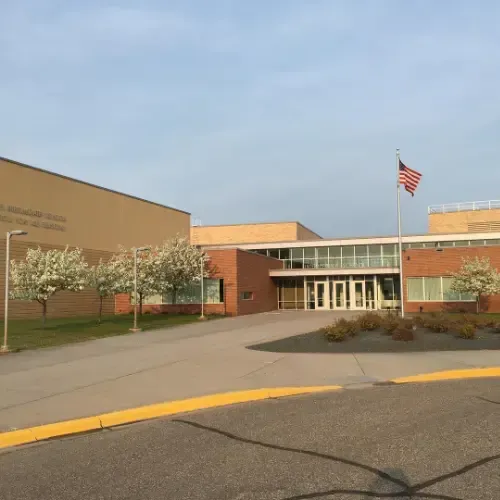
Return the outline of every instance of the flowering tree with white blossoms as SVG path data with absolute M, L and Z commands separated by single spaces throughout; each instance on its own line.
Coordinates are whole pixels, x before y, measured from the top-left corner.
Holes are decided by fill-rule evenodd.
M 98 322 L 101 323 L 104 298 L 111 297 L 119 291 L 120 284 L 122 283 L 122 276 L 123 268 L 117 260 L 113 259 L 107 262 L 100 259 L 99 263 L 88 270 L 87 281 L 88 286 L 95 289 L 99 297 L 99 311 Z
M 142 314 L 143 299 L 157 293 L 155 275 L 152 254 L 150 251 L 142 251 L 137 253 L 137 290 L 139 309 L 139 313 Z M 118 279 L 115 289 L 115 293 L 126 293 L 133 294 L 134 290 L 134 255 L 135 249 L 128 250 L 121 246 L 119 253 L 112 257 L 110 264 L 115 265 Z
M 11 272 L 12 290 L 10 294 L 11 299 L 37 301 L 42 305 L 43 323 L 45 327 L 48 301 L 56 292 L 64 290 L 75 291 L 81 291 L 86 286 L 87 265 L 82 255 L 82 250 L 78 248 L 70 251 L 67 246 L 64 251 L 58 250 L 49 250 L 45 252 L 39 247 L 35 249 L 28 249 L 25 261 L 11 261 Z
M 451 286 L 451 290 L 455 292 L 473 294 L 476 298 L 476 309 L 479 314 L 480 307 L 480 300 L 483 295 L 491 295 L 500 293 L 500 276 L 496 269 L 492 267 L 489 259 L 485 257 L 481 259 L 477 257 L 473 259 L 464 259 L 460 270 L 456 273 L 452 274 L 453 278 Z
M 152 258 L 154 270 L 155 282 L 155 286 L 157 293 L 163 294 L 170 292 L 172 296 L 172 304 L 176 303 L 178 292 L 189 285 L 201 279 L 201 273 L 203 268 L 204 277 L 208 277 L 210 273 L 207 267 L 208 260 L 208 256 L 201 251 L 198 247 L 191 245 L 187 239 L 179 236 L 177 236 L 166 242 L 161 246 L 155 248 L 152 252 Z

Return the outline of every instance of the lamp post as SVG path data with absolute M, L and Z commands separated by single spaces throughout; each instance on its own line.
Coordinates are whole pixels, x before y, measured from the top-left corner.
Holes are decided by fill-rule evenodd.
M 149 247 L 140 247 L 134 249 L 134 299 L 135 297 L 134 306 L 134 324 L 131 330 L 133 332 L 141 331 L 140 330 L 137 325 L 137 309 L 138 305 L 137 294 L 137 269 L 138 253 L 142 251 L 146 251 L 150 249 Z
M 9 288 L 10 266 L 10 240 L 12 236 L 21 236 L 29 234 L 25 231 L 19 230 L 15 230 L 6 233 L 6 251 L 5 274 L 5 293 L 4 316 L 4 334 L 3 343 L 0 348 L 0 352 L 8 352 L 8 317 L 9 295 Z
M 201 283 L 201 314 L 200 319 L 203 320 L 205 319 L 204 312 L 204 256 L 202 253 L 200 260 Z

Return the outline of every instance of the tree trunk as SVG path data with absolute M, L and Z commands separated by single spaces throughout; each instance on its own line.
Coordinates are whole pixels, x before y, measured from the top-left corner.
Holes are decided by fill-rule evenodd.
M 103 296 L 100 296 L 99 299 L 100 299 L 99 308 L 99 314 L 98 323 L 101 324 L 102 315 L 103 303 Z
M 476 308 L 476 313 L 479 314 L 480 310 L 480 302 L 481 296 L 479 293 L 477 297 Z
M 42 325 L 44 329 L 46 325 L 47 305 L 47 302 L 45 301 L 43 302 L 42 303 Z
M 143 297 L 143 294 L 141 293 L 139 293 L 139 315 L 142 316 Z
M 177 295 L 177 288 L 175 287 L 173 288 L 172 289 L 172 304 L 176 305 Z

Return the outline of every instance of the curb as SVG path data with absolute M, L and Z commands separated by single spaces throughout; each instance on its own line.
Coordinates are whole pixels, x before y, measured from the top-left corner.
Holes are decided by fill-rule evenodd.
M 310 394 L 341 389 L 342 386 L 316 386 L 269 388 L 223 393 L 151 405 L 103 414 L 90 417 L 65 421 L 23 429 L 0 433 L 0 449 L 33 443 L 50 439 L 110 428 L 117 426 L 153 419 L 166 416 L 247 402 L 251 402 L 297 395 Z
M 483 378 L 496 377 L 500 377 L 500 367 L 489 367 L 487 368 L 481 368 L 463 369 L 443 371 L 436 372 L 392 379 L 390 382 L 394 384 L 413 383 L 428 382 L 465 379 Z

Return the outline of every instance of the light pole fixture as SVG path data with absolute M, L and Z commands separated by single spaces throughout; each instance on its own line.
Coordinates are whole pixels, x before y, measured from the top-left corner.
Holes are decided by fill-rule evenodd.
M 200 320 L 204 320 L 205 319 L 204 312 L 204 254 L 202 254 L 200 260 L 201 283 L 201 313 Z
M 5 292 L 4 315 L 4 332 L 3 343 L 0 348 L 0 352 L 5 353 L 9 351 L 8 346 L 8 317 L 9 295 L 9 288 L 10 266 L 10 240 L 12 236 L 23 236 L 29 234 L 25 231 L 17 230 L 6 232 L 6 246 L 5 269 Z
M 134 306 L 134 321 L 133 328 L 129 331 L 135 332 L 140 331 L 137 325 L 137 309 L 138 305 L 137 288 L 137 269 L 138 253 L 144 251 L 150 250 L 150 247 L 141 247 L 133 249 L 134 255 L 134 299 L 135 297 Z

